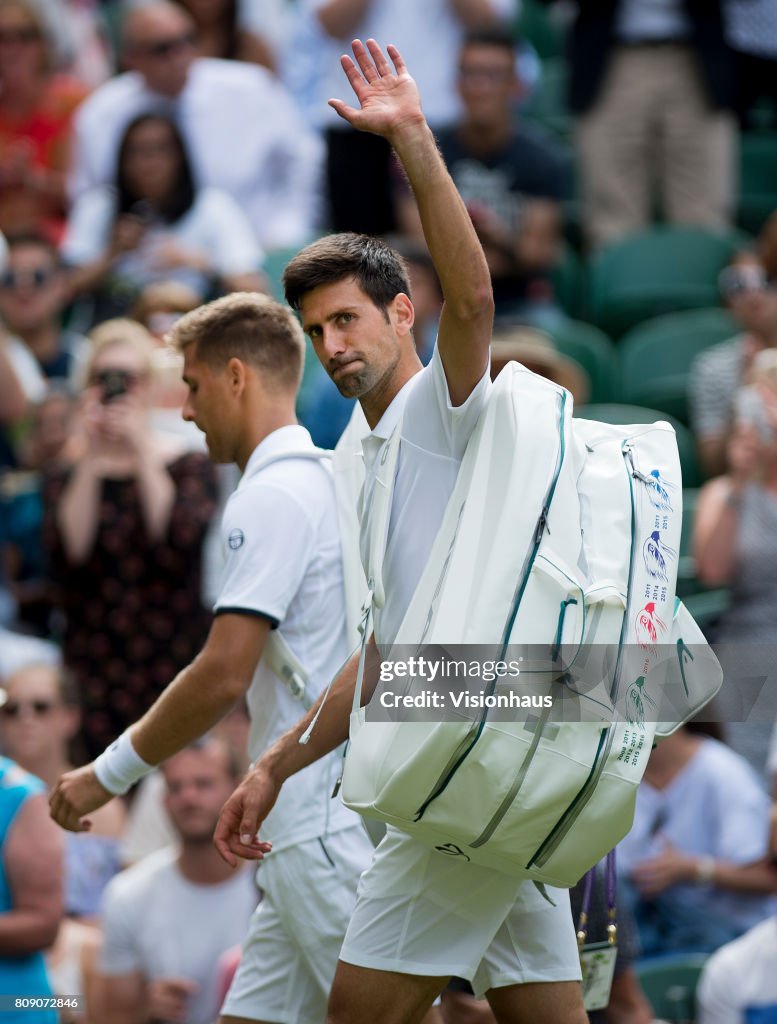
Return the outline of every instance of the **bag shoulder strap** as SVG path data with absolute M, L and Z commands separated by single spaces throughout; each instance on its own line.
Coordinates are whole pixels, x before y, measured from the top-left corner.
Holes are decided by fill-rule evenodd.
M 332 461 L 339 527 L 345 592 L 348 647 L 353 648 L 358 642 L 358 627 L 362 608 L 367 590 L 366 579 L 361 561 L 358 504 L 364 483 L 364 459 L 362 441 L 369 433 L 369 427 L 360 406 L 356 403 L 349 422 L 334 451 Z
M 278 629 L 274 629 L 268 634 L 263 653 L 268 666 L 286 687 L 291 696 L 302 703 L 303 707 L 307 710 L 313 702 L 307 690 L 309 678 L 307 671 L 291 650 Z M 253 466 L 250 478 L 246 483 L 251 483 L 259 472 L 271 465 L 289 459 L 304 459 L 317 461 L 331 472 L 331 451 L 315 447 L 286 449 L 270 454 Z
M 370 602 L 381 608 L 385 602 L 385 594 L 383 582 L 383 565 L 387 543 L 393 493 L 400 447 L 403 418 L 400 418 L 393 432 L 380 450 L 370 501 L 370 527 L 367 545 L 366 570 L 367 583 Z

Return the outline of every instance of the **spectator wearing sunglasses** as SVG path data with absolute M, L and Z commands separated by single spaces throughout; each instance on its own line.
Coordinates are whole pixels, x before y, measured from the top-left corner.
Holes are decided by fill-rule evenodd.
M 71 747 L 80 726 L 81 715 L 77 690 L 72 675 L 54 664 L 31 664 L 19 670 L 4 680 L 0 697 L 0 745 L 5 753 L 24 769 L 43 781 L 50 790 L 62 772 L 72 769 Z M 114 799 L 94 814 L 92 830 L 88 833 L 67 833 L 65 855 L 65 907 L 67 915 L 84 918 L 96 918 L 102 891 L 110 879 L 120 870 L 119 845 L 126 817 L 123 801 Z
M 198 56 L 194 22 L 185 10 L 169 0 L 158 0 L 129 10 L 122 26 L 121 55 L 128 70 L 97 89 L 79 109 L 75 119 L 75 152 L 70 187 L 75 198 L 93 186 L 109 184 L 115 177 L 120 141 L 130 121 L 146 110 L 162 108 L 176 118 L 191 158 L 195 179 L 201 187 L 219 187 L 236 199 L 252 224 L 264 248 L 301 245 L 318 226 L 321 145 L 307 129 L 289 93 L 264 67 Z
M 688 390 L 692 428 L 696 437 L 700 461 L 706 476 L 715 476 L 725 472 L 727 464 L 726 449 L 729 430 L 734 418 L 735 395 L 741 384 L 745 383 L 756 353 L 763 349 L 777 346 L 777 290 L 761 262 L 752 253 L 742 253 L 720 274 L 719 285 L 724 302 L 741 328 L 741 332 L 733 338 L 713 346 L 696 357 L 690 368 Z
M 65 1010 L 59 1018 L 61 1024 L 96 1021 L 92 1004 L 95 999 L 97 955 L 100 943 L 100 932 L 96 915 L 105 885 L 121 870 L 119 842 L 123 835 L 126 813 L 122 800 L 114 800 L 99 810 L 91 833 L 65 835 L 63 874 L 65 914 L 54 944 L 46 953 L 48 975 L 55 994 L 66 995 L 78 992 L 86 1002 L 84 1016 L 72 1016 Z M 71 765 L 72 741 L 80 722 L 78 699 L 72 676 L 55 664 L 32 661 L 5 677 L 0 694 L 0 749 L 50 789 L 59 767 Z
M 55 239 L 61 234 L 66 210 L 65 173 L 69 159 L 69 142 L 73 113 L 89 90 L 75 79 L 54 72 L 54 58 L 37 6 L 28 0 L 0 0 L 0 229 L 4 231 L 45 230 Z
M 82 733 L 87 754 L 92 758 L 150 706 L 172 676 L 189 663 L 201 648 L 211 620 L 202 603 L 201 557 L 206 533 L 216 506 L 216 477 L 206 454 L 188 451 L 182 441 L 153 431 L 151 419 L 153 343 L 142 326 L 126 319 L 105 322 L 91 334 L 93 349 L 76 429 L 81 442 L 80 454 L 43 479 L 44 541 L 66 622 L 63 639 L 65 663 L 77 677 L 84 713 Z
M 64 383 L 73 389 L 78 388 L 88 354 L 88 343 L 83 336 L 62 326 L 62 317 L 69 300 L 70 292 L 65 272 L 60 263 L 56 248 L 45 236 L 32 233 L 22 233 L 8 237 L 8 254 L 6 266 L 0 275 L 0 316 L 10 334 L 9 351 L 19 376 L 25 381 L 29 399 L 42 400 L 46 382 Z

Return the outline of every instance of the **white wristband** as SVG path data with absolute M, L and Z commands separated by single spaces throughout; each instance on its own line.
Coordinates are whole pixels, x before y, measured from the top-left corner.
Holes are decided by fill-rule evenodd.
M 114 795 L 124 795 L 131 786 L 153 770 L 154 766 L 147 763 L 138 755 L 133 746 L 128 731 L 124 731 L 114 743 L 95 759 L 93 767 L 97 779 L 104 788 Z

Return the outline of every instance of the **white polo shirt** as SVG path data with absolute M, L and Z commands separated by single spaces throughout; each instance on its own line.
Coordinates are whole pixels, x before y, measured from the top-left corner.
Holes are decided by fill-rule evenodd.
M 739 938 L 723 946 L 713 954 L 705 966 L 697 991 L 699 1024 L 774 1024 L 777 1020 L 777 919 L 770 917 Z
M 390 644 L 396 635 L 423 572 L 453 489 L 467 444 L 487 400 L 491 385 L 488 369 L 464 404 L 454 407 L 451 403 L 442 362 L 436 345 L 431 362 L 409 381 L 394 399 L 375 428 L 362 442 L 366 475 L 361 514 L 361 547 L 363 560 L 366 564 L 366 545 L 370 530 L 372 503 L 380 451 L 404 413 L 383 568 L 383 580 L 386 597 L 385 605 L 375 611 L 375 637 L 379 645 Z
M 275 76 L 260 66 L 237 61 L 200 57 L 193 62 L 184 89 L 174 100 L 151 91 L 140 74 L 131 70 L 115 76 L 97 89 L 79 106 L 74 119 L 69 189 L 72 200 L 90 187 L 114 182 L 120 140 L 131 119 L 149 110 L 163 110 L 175 118 L 183 135 L 198 187 L 214 186 L 230 193 L 247 216 L 264 248 L 306 244 L 320 220 L 322 149 L 319 139 L 308 130 L 292 97 Z
M 333 480 L 327 466 L 309 458 L 283 459 L 256 471 L 257 464 L 276 452 L 314 447 L 308 431 L 296 424 L 272 432 L 253 452 L 239 485 L 227 502 L 222 521 L 221 536 L 225 559 L 222 588 L 214 612 L 259 615 L 269 620 L 307 671 L 309 692 L 315 700 L 347 657 L 342 561 Z M 261 832 L 276 850 L 356 824 L 359 818 L 330 796 L 341 769 L 342 755 L 337 750 L 288 779 Z M 247 695 L 251 722 L 249 754 L 253 761 L 302 717 L 303 707 L 261 658 Z

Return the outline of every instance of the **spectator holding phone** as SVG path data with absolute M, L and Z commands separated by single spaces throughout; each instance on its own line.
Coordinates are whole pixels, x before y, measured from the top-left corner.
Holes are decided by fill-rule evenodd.
M 700 493 L 696 514 L 694 542 L 697 577 L 708 586 L 729 586 L 731 598 L 727 609 L 715 625 L 714 639 L 731 660 L 738 661 L 737 651 L 762 649 L 777 642 L 774 608 L 777 601 L 777 349 L 767 347 L 754 355 L 746 380 L 750 382 L 736 392 L 734 403 L 734 424 L 727 446 L 727 473 L 708 482 Z M 765 769 L 770 729 L 766 722 L 727 722 L 726 740 L 749 759 L 760 773 Z
M 44 537 L 66 622 L 63 643 L 66 665 L 75 673 L 82 696 L 85 751 L 91 758 L 146 709 L 173 675 L 194 657 L 204 641 L 210 619 L 201 602 L 201 553 L 208 525 L 216 505 L 216 480 L 207 456 L 186 450 L 180 441 L 154 433 L 150 424 L 153 344 L 146 330 L 132 321 L 107 321 L 92 333 L 93 351 L 79 413 L 80 453 L 44 481 Z
M 731 586 L 733 599 L 730 608 L 721 621 L 716 639 L 720 641 L 777 643 L 777 632 L 773 612 L 777 598 L 777 428 L 777 349 L 765 349 L 755 355 L 750 372 L 751 383 L 737 392 L 735 402 L 735 422 L 727 446 L 728 473 L 710 481 L 702 488 L 697 508 L 694 539 L 697 576 L 710 586 Z

